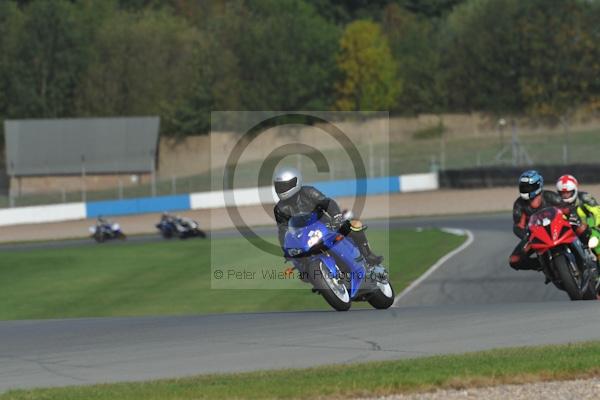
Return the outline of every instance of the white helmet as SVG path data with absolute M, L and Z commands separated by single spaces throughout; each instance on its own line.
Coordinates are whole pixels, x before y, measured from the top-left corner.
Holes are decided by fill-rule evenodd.
M 294 168 L 290 167 L 285 167 L 280 169 L 275 173 L 274 178 L 274 185 L 275 191 L 280 200 L 284 200 L 288 199 L 294 195 L 299 192 L 302 186 L 302 176 L 300 172 Z
M 573 203 L 577 197 L 578 193 L 578 182 L 576 178 L 571 175 L 562 175 L 558 180 L 556 184 L 557 191 L 561 196 L 563 201 L 567 203 Z

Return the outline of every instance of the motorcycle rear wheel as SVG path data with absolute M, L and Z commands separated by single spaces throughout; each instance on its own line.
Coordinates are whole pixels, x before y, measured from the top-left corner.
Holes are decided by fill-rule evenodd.
M 594 270 L 595 271 L 590 271 L 591 275 L 585 290 L 583 292 L 582 296 L 583 300 L 597 300 L 598 298 L 598 292 L 596 283 L 598 278 L 597 272 Z
M 395 293 L 392 286 L 389 282 L 385 284 L 381 283 L 377 284 L 378 288 L 367 300 L 371 306 L 377 309 L 386 309 L 390 308 L 393 304 L 395 299 Z

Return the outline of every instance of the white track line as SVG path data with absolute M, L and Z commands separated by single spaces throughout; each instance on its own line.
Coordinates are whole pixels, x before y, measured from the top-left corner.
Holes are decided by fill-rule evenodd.
M 467 239 L 462 245 L 450 252 L 445 255 L 441 258 L 433 265 L 422 275 L 418 279 L 414 281 L 398 295 L 396 297 L 392 306 L 393 307 L 398 307 L 397 304 L 399 300 L 408 294 L 438 269 L 446 262 L 453 257 L 464 250 L 473 243 L 474 239 L 473 233 L 469 230 L 461 230 L 445 228 L 441 230 L 451 233 L 456 234 L 460 232 L 467 235 Z

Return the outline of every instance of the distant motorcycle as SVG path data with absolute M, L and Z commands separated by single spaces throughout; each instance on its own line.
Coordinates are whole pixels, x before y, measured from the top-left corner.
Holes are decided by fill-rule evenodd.
M 107 240 L 117 239 L 124 240 L 126 239 L 126 235 L 123 233 L 119 224 L 101 220 L 95 226 L 91 226 L 89 229 L 91 236 L 96 242 L 101 243 Z
M 156 227 L 160 232 L 163 237 L 164 238 L 169 239 L 176 235 L 177 234 L 177 230 L 174 218 L 163 218 L 159 223 L 155 225 Z
M 194 237 L 206 238 L 206 233 L 200 229 L 198 223 L 188 218 L 178 218 L 172 217 L 170 218 L 163 218 L 156 226 L 164 238 L 169 239 L 176 237 L 183 239 Z
M 566 291 L 571 300 L 597 300 L 598 286 L 598 272 L 595 265 L 596 257 L 590 249 L 598 246 L 598 240 L 593 238 L 587 247 L 583 246 L 565 215 L 559 208 L 547 208 L 537 212 L 532 215 L 528 224 L 529 229 L 528 246 L 536 252 L 547 279 L 552 282 L 558 289 Z
M 286 259 L 292 261 L 302 280 L 313 285 L 313 292 L 321 294 L 328 303 L 337 311 L 345 311 L 349 309 L 353 301 L 367 301 L 376 309 L 387 309 L 393 305 L 395 295 L 386 270 L 383 266 L 368 267 L 356 245 L 350 237 L 346 236 L 349 231 L 347 220 L 341 229 L 335 230 L 325 223 L 321 222 L 317 212 L 299 214 L 289 220 L 287 233 L 285 235 L 283 248 Z

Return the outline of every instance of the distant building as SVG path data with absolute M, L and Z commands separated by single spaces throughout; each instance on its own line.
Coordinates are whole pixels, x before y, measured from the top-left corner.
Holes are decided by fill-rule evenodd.
M 148 182 L 152 173 L 156 171 L 159 128 L 160 122 L 159 117 L 118 117 L 114 118 L 41 119 L 21 120 L 5 120 L 4 125 L 6 144 L 6 172 L 10 180 L 10 189 L 13 194 L 19 195 L 33 193 L 55 192 L 59 190 L 76 191 L 84 187 L 88 190 L 94 190 L 115 187 L 118 183 L 131 184 Z

